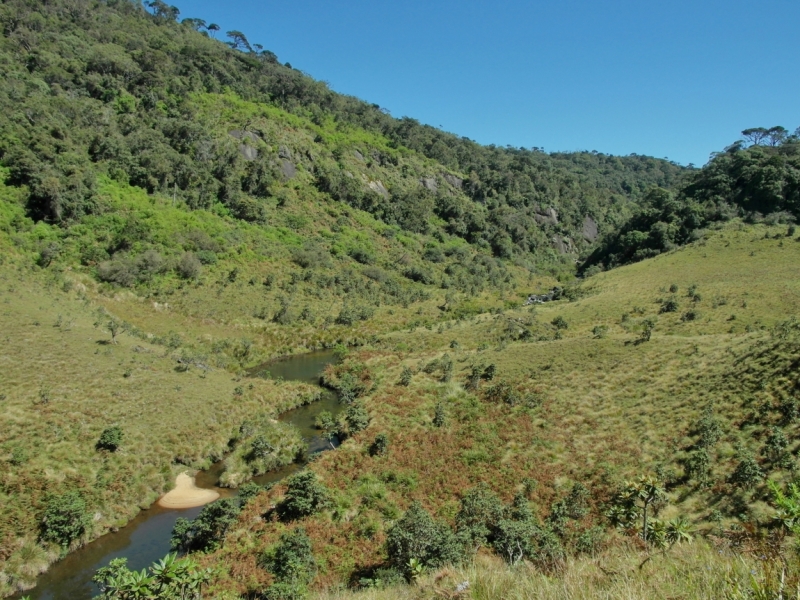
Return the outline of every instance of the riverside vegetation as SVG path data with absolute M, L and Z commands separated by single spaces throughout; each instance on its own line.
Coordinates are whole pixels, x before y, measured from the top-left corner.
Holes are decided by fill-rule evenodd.
M 222 484 L 241 487 L 240 496 L 211 504 L 193 521 L 180 521 L 173 535 L 176 552 L 140 575 L 117 560 L 97 576 L 104 597 L 329 598 L 700 597 L 777 598 L 796 593 L 799 574 L 794 545 L 800 501 L 795 482 L 798 446 L 798 241 L 793 223 L 800 210 L 800 141 L 782 127 L 754 128 L 699 170 L 647 157 L 485 147 L 328 89 L 232 30 L 227 45 L 213 39 L 220 27 L 180 15 L 164 2 L 5 1 L 0 4 L 3 120 L 0 124 L 0 402 L 3 424 L 0 434 L 0 594 L 26 588 L 57 557 L 124 523 L 168 488 L 178 473 L 227 457 Z M 274 357 L 335 345 L 342 360 L 322 376 L 346 406 L 338 418 L 321 414 L 319 428 L 343 444 L 269 490 L 245 483 L 250 476 L 293 460 L 301 448 L 297 433 L 273 420 L 277 413 L 317 398 L 311 385 L 247 376 L 252 367 Z M 556 301 L 525 307 L 528 295 L 559 286 Z

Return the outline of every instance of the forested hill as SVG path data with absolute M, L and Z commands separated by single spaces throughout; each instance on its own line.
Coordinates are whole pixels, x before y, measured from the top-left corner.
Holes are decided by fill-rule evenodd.
M 634 215 L 618 230 L 607 235 L 582 265 L 584 273 L 604 267 L 610 268 L 652 257 L 703 237 L 704 229 L 739 216 L 750 222 L 766 221 L 770 225 L 795 222 L 800 213 L 800 127 L 792 134 L 781 125 L 767 129 L 762 127 L 747 129 L 742 132 L 743 138 L 713 156 L 711 161 L 701 169 L 691 174 L 677 190 L 651 189 L 637 207 Z
M 96 193 L 99 179 L 106 178 L 167 196 L 188 210 L 208 210 L 257 223 L 269 220 L 267 207 L 314 197 L 333 199 L 367 211 L 387 223 L 414 232 L 461 237 L 485 252 L 527 263 L 569 264 L 558 256 L 586 250 L 598 235 L 616 229 L 631 213 L 631 206 L 652 186 L 673 187 L 688 170 L 668 161 L 641 156 L 616 157 L 590 152 L 548 154 L 537 149 L 487 147 L 407 118 L 395 119 L 379 106 L 331 91 L 326 84 L 278 62 L 276 55 L 232 30 L 224 43 L 212 37 L 224 37 L 219 26 L 185 16 L 158 0 L 145 6 L 130 0 L 2 0 L 0 54 L 4 76 L 0 86 L 0 161 L 8 170 L 7 185 L 22 188 L 29 218 L 70 227 L 104 208 Z

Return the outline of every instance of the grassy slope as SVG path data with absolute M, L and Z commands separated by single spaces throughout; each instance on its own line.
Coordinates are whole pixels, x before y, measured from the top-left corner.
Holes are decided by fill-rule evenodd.
M 188 212 L 160 197 L 106 179 L 101 182 L 99 198 L 104 210 L 65 230 L 26 219 L 22 206 L 25 191 L 0 185 L 0 323 L 4 341 L 0 356 L 2 495 L 5 508 L 0 530 L 1 593 L 28 584 L 58 553 L 33 544 L 47 494 L 80 488 L 97 517 L 88 538 L 124 523 L 170 485 L 181 462 L 199 468 L 220 455 L 243 420 L 259 411 L 279 412 L 310 394 L 302 385 L 239 379 L 243 369 L 270 357 L 341 343 L 363 343 L 376 333 L 446 318 L 439 308 L 449 293 L 454 302 L 466 298 L 475 311 L 502 305 L 503 290 L 532 281 L 537 285 L 550 284 L 548 277 L 534 280 L 515 267 L 503 267 L 494 275 L 479 269 L 478 289 L 495 279 L 501 290 L 464 292 L 410 282 L 402 276 L 406 254 L 419 263 L 424 246 L 439 242 L 414 234 L 383 235 L 387 227 L 365 214 L 319 198 L 307 198 L 273 209 L 274 222 L 284 223 L 296 215 L 294 226 L 249 224 L 207 211 Z M 217 244 L 216 263 L 205 266 L 198 280 L 184 281 L 168 270 L 128 290 L 96 282 L 93 265 L 80 265 L 80 255 L 88 246 L 107 244 L 131 221 L 143 224 L 150 248 L 158 248 L 168 265 L 183 253 L 186 236 L 201 232 Z M 366 247 L 375 258 L 372 265 L 397 283 L 398 296 L 383 293 L 378 283 L 360 273 L 365 267 L 347 255 L 351 246 Z M 102 429 L 119 424 L 125 432 L 124 446 L 115 454 L 103 455 L 93 449 Z M 374 317 L 348 327 L 334 322 L 345 304 L 373 304 Z M 293 250 L 310 241 L 324 248 L 321 263 L 303 270 L 291 260 Z M 112 346 L 108 333 L 96 327 L 101 309 L 127 324 L 130 331 Z M 351 293 L 318 285 L 319 277 L 341 277 L 355 286 Z M 35 266 L 42 248 L 56 243 L 61 252 L 47 268 Z M 278 324 L 271 319 L 286 298 L 295 316 L 291 324 Z M 178 357 L 211 365 L 208 374 L 193 366 L 188 372 L 176 372 Z M 458 257 L 428 266 L 438 282 Z M 313 311 L 314 322 L 297 318 L 305 306 Z M 450 239 L 444 247 L 465 248 L 465 243 Z M 466 262 L 479 255 L 466 246 Z M 268 289 L 263 282 L 269 277 L 275 282 Z
M 784 481 L 791 473 L 772 466 L 759 452 L 771 425 L 783 427 L 793 457 L 797 451 L 797 424 L 782 422 L 776 406 L 793 392 L 792 368 L 798 352 L 796 333 L 784 338 L 769 333 L 772 328 L 797 312 L 800 288 L 794 276 L 800 245 L 780 228 L 733 224 L 686 248 L 586 280 L 584 298 L 495 314 L 387 335 L 359 357 L 368 363 L 379 386 L 366 402 L 373 419 L 369 428 L 316 462 L 313 468 L 336 493 L 336 508 L 305 523 L 322 567 L 316 583 L 322 587 L 347 580 L 354 570 L 382 562 L 384 531 L 416 499 L 438 516 L 452 521 L 463 489 L 485 480 L 507 502 L 528 477 L 537 482 L 529 496 L 539 517 L 578 480 L 591 488 L 596 520 L 622 479 L 654 471 L 669 482 L 670 498 L 660 517 L 688 516 L 702 532 L 712 528 L 712 511 L 719 510 L 725 525 L 740 519 L 762 522 L 770 513 L 764 484 L 745 491 L 727 482 L 737 463 L 737 445 L 750 449 L 770 476 Z M 269 576 L 254 564 L 257 554 L 276 540 L 283 526 L 244 519 L 240 528 L 214 562 L 231 566 L 227 583 L 240 591 L 264 585 Z M 712 472 L 706 488 L 684 478 L 682 461 L 695 442 L 694 426 L 703 407 L 711 401 L 725 435 L 712 450 Z M 532 409 L 481 400 L 461 388 L 471 364 L 496 364 L 498 376 L 540 404 Z M 455 379 L 445 384 L 418 369 L 446 352 L 455 360 Z M 366 450 L 378 432 L 387 432 L 390 442 L 389 456 L 372 458 Z M 678 285 L 678 312 L 657 314 L 673 283 Z M 445 401 L 449 425 L 438 430 L 431 425 L 435 403 Z M 658 319 L 650 342 L 636 344 L 641 320 Z M 508 339 L 508 332 L 529 323 L 534 342 L 516 342 Z M 410 387 L 397 386 L 402 365 L 417 372 Z M 560 315 L 570 324 L 558 340 L 550 321 Z M 281 495 L 278 487 L 251 511 L 259 512 Z M 596 340 L 591 331 L 600 323 L 610 327 L 606 336 Z M 694 303 L 684 296 L 692 283 L 703 298 Z M 684 323 L 679 317 L 692 307 L 701 317 Z

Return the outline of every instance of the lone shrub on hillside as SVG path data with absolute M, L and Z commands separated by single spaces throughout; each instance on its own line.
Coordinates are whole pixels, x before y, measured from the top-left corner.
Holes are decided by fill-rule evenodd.
M 425 567 L 436 567 L 456 562 L 464 558 L 464 547 L 446 524 L 435 521 L 419 502 L 414 502 L 400 520 L 387 533 L 387 551 L 389 559 L 409 579 L 413 576 L 412 567 L 412 559 Z
M 375 438 L 371 446 L 369 451 L 371 456 L 377 456 L 386 454 L 388 450 L 388 438 L 385 433 L 379 433 Z
M 433 419 L 433 425 L 438 428 L 443 427 L 446 423 L 446 414 L 444 404 L 443 402 L 437 402 Z
M 716 444 L 723 434 L 723 430 L 718 420 L 714 417 L 713 406 L 709 403 L 703 410 L 701 417 L 697 425 L 697 431 L 699 438 L 698 447 L 703 448 L 709 448 Z
M 551 323 L 557 330 L 567 329 L 569 325 L 568 324 L 564 317 L 559 315 L 552 320 Z
M 660 312 L 663 313 L 677 312 L 679 308 L 679 304 L 676 298 L 672 297 L 662 302 Z
M 303 527 L 298 527 L 292 531 L 283 534 L 278 544 L 264 553 L 258 563 L 272 574 L 278 582 L 277 589 L 270 588 L 267 592 L 267 598 L 291 598 L 297 596 L 287 596 L 286 592 L 292 590 L 299 591 L 313 579 L 316 569 L 316 562 L 313 556 L 311 543 Z M 282 595 L 277 595 L 279 591 Z
M 91 521 L 84 498 L 78 491 L 70 491 L 61 495 L 52 497 L 48 502 L 42 519 L 40 536 L 42 540 L 54 542 L 66 548 L 75 540 L 80 538 L 85 532 Z
M 405 386 L 409 386 L 411 382 L 413 377 L 413 373 L 409 367 L 404 366 L 401 374 L 399 384 Z
M 116 451 L 122 442 L 123 434 L 122 429 L 118 426 L 114 426 L 107 428 L 102 432 L 98 441 L 96 444 L 96 449 L 101 450 L 106 450 L 110 452 Z
M 744 489 L 750 489 L 766 477 L 764 472 L 751 454 L 744 451 L 739 452 L 740 459 L 736 468 L 729 478 L 730 483 Z
M 181 258 L 176 268 L 179 275 L 184 279 L 189 280 L 193 280 L 198 278 L 202 271 L 202 264 L 199 258 L 192 252 L 186 252 Z
M 280 512 L 283 518 L 290 519 L 296 519 L 314 514 L 330 505 L 330 494 L 327 488 L 319 482 L 315 473 L 311 471 L 303 471 L 292 476 L 287 480 L 288 488 L 284 499 L 280 507 Z

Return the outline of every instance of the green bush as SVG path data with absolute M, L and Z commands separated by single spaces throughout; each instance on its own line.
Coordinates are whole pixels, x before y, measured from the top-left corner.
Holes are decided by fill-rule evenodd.
M 427 567 L 435 567 L 458 562 L 465 557 L 465 548 L 446 524 L 435 521 L 419 502 L 414 502 L 402 518 L 391 527 L 387 534 L 387 552 L 390 562 L 410 579 L 413 575 L 412 566 L 412 559 Z
M 76 491 L 70 491 L 63 494 L 51 497 L 47 503 L 40 528 L 40 536 L 42 540 L 54 542 L 66 548 L 74 541 L 84 535 L 91 522 L 91 516 L 88 511 L 86 503 L 80 492 Z
M 386 454 L 388 451 L 388 438 L 385 433 L 379 433 L 375 438 L 373 442 L 370 447 L 369 452 L 371 456 L 378 456 Z
M 345 420 L 347 424 L 348 431 L 351 435 L 360 432 L 368 427 L 370 420 L 369 414 L 361 402 L 353 402 L 347 409 L 345 415 Z
M 176 269 L 181 278 L 188 280 L 193 280 L 198 278 L 202 271 L 202 262 L 193 252 L 186 252 L 181 258 L 177 265 Z
M 113 426 L 105 429 L 101 434 L 99 439 L 96 444 L 96 448 L 99 450 L 106 450 L 110 452 L 115 452 L 122 443 L 123 435 L 121 427 L 117 426 Z
M 235 523 L 241 510 L 239 498 L 228 498 L 219 500 L 205 506 L 197 517 L 192 520 L 181 518 L 177 520 L 172 532 L 171 545 L 172 549 L 185 552 L 214 550 L 220 545 L 231 525 Z
M 413 377 L 413 373 L 409 367 L 404 366 L 402 370 L 399 383 L 403 386 L 409 386 L 411 382 Z
M 323 484 L 319 482 L 314 472 L 306 470 L 291 476 L 287 481 L 287 492 L 279 508 L 280 515 L 286 519 L 296 519 L 314 514 L 328 507 L 331 501 L 329 491 Z
M 316 571 L 316 562 L 313 556 L 311 543 L 303 527 L 298 527 L 292 531 L 283 534 L 278 544 L 264 553 L 259 562 L 261 566 L 273 574 L 277 582 L 284 584 L 303 585 L 308 584 L 313 578 Z M 285 588 L 279 588 L 281 592 L 285 594 Z
M 461 506 L 455 521 L 456 529 L 472 546 L 476 547 L 486 544 L 493 529 L 503 517 L 504 509 L 502 502 L 491 490 L 486 483 L 482 483 L 477 486 L 468 490 L 461 500 Z

